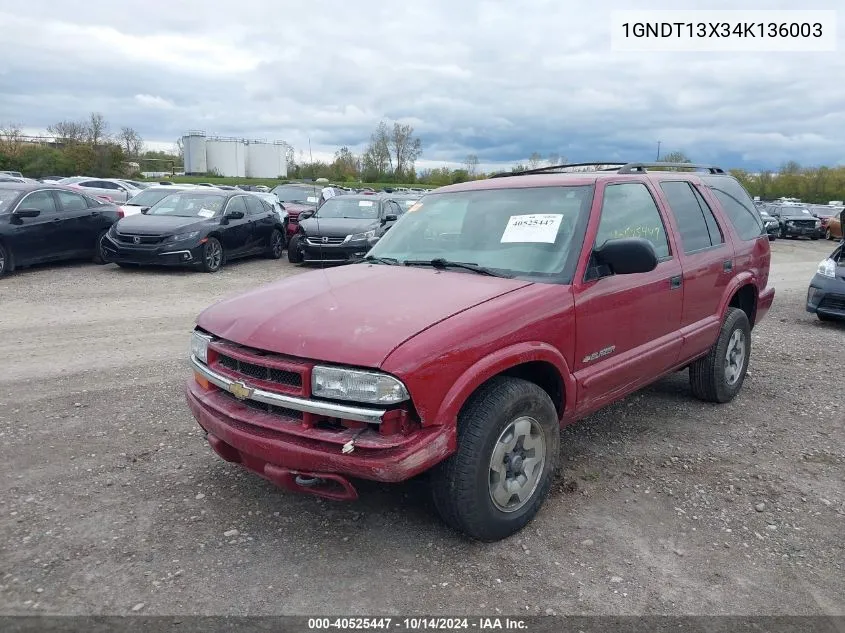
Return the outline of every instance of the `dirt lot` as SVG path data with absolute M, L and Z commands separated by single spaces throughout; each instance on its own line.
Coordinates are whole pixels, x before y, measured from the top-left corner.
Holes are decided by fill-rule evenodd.
M 215 299 L 300 271 L 284 263 L 255 260 L 232 265 L 219 274 L 140 271 L 80 264 L 24 270 L 0 281 L 0 475 L 0 612 L 67 614 L 350 614 L 552 614 L 845 614 L 845 400 L 842 396 L 841 363 L 845 327 L 821 323 L 804 311 L 805 290 L 818 262 L 833 249 L 830 243 L 775 241 L 772 276 L 779 293 L 769 317 L 755 330 L 750 373 L 741 396 L 728 406 L 709 406 L 689 398 L 686 373 L 680 373 L 562 432 L 563 468 L 541 515 L 520 535 L 493 545 L 471 544 L 443 527 L 430 507 L 423 480 L 393 487 L 365 483 L 359 503 L 339 504 L 286 493 L 218 458 L 207 447 L 183 400 L 188 334 L 196 314 Z

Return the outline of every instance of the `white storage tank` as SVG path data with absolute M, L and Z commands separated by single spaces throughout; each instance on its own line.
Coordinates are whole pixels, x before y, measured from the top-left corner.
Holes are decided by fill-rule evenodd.
M 246 177 L 246 145 L 242 139 L 226 138 L 207 138 L 206 145 L 207 172 L 226 177 Z
M 182 137 L 184 160 L 184 170 L 186 174 L 205 174 L 208 170 L 206 156 L 206 137 L 204 132 L 198 131 L 190 131 Z
M 246 177 L 253 178 L 274 179 L 280 176 L 286 176 L 286 166 L 284 154 L 284 145 L 273 143 L 250 141 L 246 147 Z

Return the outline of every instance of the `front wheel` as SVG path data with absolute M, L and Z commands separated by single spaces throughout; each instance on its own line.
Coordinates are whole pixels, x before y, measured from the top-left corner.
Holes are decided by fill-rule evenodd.
M 10 254 L 4 244 L 0 241 L 0 277 L 9 272 L 12 272 L 11 259 Z
M 519 531 L 533 519 L 548 494 L 557 465 L 560 437 L 557 413 L 549 395 L 536 384 L 518 378 L 498 377 L 489 381 L 476 392 L 461 412 L 458 419 L 458 447 L 456 452 L 435 468 L 432 478 L 432 492 L 435 506 L 445 522 L 453 528 L 477 540 L 489 542 L 503 539 Z
M 830 230 L 828 227 L 825 232 L 825 239 L 828 240 L 832 240 L 833 238 Z
M 700 400 L 717 403 L 725 403 L 731 401 L 741 389 L 746 375 L 750 356 L 751 335 L 750 323 L 745 312 L 737 308 L 728 308 L 724 322 L 718 338 L 708 354 L 690 365 L 690 383 L 693 394 Z
M 214 237 L 209 237 L 203 247 L 202 257 L 203 255 L 202 267 L 205 272 L 212 273 L 219 271 L 223 264 L 224 258 L 223 249 L 218 239 Z
M 302 262 L 304 258 L 301 250 L 299 246 L 300 236 L 296 235 L 290 239 L 288 246 L 288 260 L 290 263 L 297 264 Z

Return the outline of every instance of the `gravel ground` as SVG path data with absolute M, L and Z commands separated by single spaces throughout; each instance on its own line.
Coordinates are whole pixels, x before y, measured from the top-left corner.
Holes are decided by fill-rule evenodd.
M 0 612 L 7 614 L 446 614 L 845 614 L 845 403 L 839 394 L 843 325 L 823 324 L 804 311 L 805 288 L 818 262 L 833 249 L 829 242 L 775 241 L 772 275 L 778 294 L 770 316 L 754 331 L 751 370 L 741 395 L 731 404 L 711 407 L 690 398 L 684 371 L 563 431 L 563 468 L 543 511 L 523 533 L 497 544 L 471 544 L 442 526 L 431 508 L 423 479 L 396 486 L 363 483 L 357 503 L 335 503 L 287 493 L 217 458 L 206 445 L 183 400 L 188 334 L 196 314 L 214 300 L 301 270 L 285 263 L 256 260 L 233 264 L 217 275 L 168 271 L 126 271 L 116 267 L 75 264 L 22 270 L 0 281 L 0 337 L 5 355 L 0 373 Z

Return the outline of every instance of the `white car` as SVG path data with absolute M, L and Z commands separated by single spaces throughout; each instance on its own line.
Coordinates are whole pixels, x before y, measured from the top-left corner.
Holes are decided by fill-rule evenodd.
M 253 195 L 260 198 L 264 201 L 272 206 L 274 211 L 277 213 L 281 222 L 286 225 L 287 223 L 288 213 L 282 206 L 278 198 L 275 193 L 255 192 L 249 192 Z
M 165 186 L 152 186 L 140 191 L 134 196 L 118 206 L 123 210 L 124 217 L 141 213 L 169 195 L 187 189 L 194 188 L 189 186 L 173 185 Z

